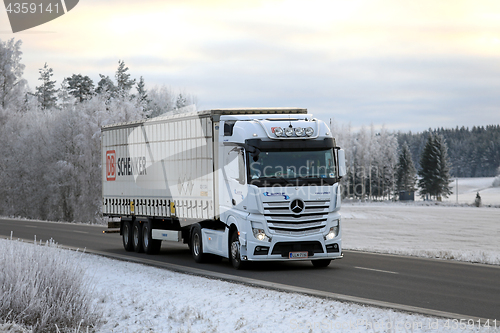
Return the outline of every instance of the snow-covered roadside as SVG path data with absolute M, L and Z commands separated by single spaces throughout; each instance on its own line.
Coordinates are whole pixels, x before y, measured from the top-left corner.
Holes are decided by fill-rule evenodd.
M 83 255 L 61 249 L 61 255 L 71 255 L 85 267 L 89 278 L 96 282 L 96 296 L 95 301 L 102 308 L 103 323 L 98 332 L 249 332 L 459 332 L 500 332 L 500 329 L 478 328 L 477 322 L 461 330 L 459 322 L 347 303 L 290 293 L 274 291 L 194 276 L 182 274 L 138 264 L 117 261 L 93 255 Z
M 500 265 L 500 248 L 498 241 L 500 234 L 500 208 L 479 207 L 425 206 L 420 203 L 411 204 L 397 203 L 363 203 L 361 204 L 343 204 L 342 209 L 343 245 L 345 249 L 350 249 L 374 252 L 409 255 L 423 257 L 448 259 L 489 264 Z

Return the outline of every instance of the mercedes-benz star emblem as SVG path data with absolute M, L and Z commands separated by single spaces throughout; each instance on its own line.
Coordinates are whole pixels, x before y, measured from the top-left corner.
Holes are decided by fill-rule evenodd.
M 302 213 L 305 207 L 305 202 L 299 199 L 295 199 L 291 202 L 290 206 L 290 210 L 295 214 L 298 214 Z

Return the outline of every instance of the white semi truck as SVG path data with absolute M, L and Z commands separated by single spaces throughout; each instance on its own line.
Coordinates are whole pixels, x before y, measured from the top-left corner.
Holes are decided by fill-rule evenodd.
M 278 261 L 311 260 L 315 267 L 325 267 L 334 259 L 342 258 L 340 203 L 341 197 L 339 181 L 346 174 L 344 151 L 337 146 L 330 130 L 325 123 L 312 117 L 304 108 L 248 108 L 244 109 L 220 109 L 163 116 L 145 120 L 102 127 L 102 178 L 103 214 L 111 218 L 109 228 L 119 228 L 125 250 L 154 254 L 159 252 L 162 240 L 187 243 L 196 262 L 217 258 L 227 258 L 237 270 L 251 261 Z

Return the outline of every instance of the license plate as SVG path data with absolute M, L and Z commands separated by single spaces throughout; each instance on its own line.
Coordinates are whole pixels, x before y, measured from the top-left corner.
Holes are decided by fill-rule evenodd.
M 308 258 L 308 252 L 306 251 L 302 252 L 289 252 L 289 258 L 291 259 L 304 258 Z

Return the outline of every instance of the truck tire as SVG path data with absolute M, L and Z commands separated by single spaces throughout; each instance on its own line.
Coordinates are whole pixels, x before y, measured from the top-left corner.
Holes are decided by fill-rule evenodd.
M 133 247 L 134 251 L 138 253 L 143 252 L 142 231 L 142 227 L 139 221 L 135 220 L 133 224 L 132 231 Z
M 161 246 L 161 240 L 156 240 L 152 238 L 152 223 L 153 222 L 150 221 L 143 223 L 142 230 L 142 240 L 144 252 L 148 254 L 157 254 L 160 252 Z
M 321 259 L 317 260 L 313 260 L 311 261 L 314 267 L 321 268 L 327 267 L 331 262 L 331 259 Z
M 190 242 L 191 244 L 191 250 L 194 260 L 198 263 L 202 263 L 206 261 L 207 257 L 207 255 L 203 253 L 202 233 L 200 224 L 196 223 L 193 227 L 191 234 Z
M 238 270 L 244 269 L 247 265 L 247 262 L 243 262 L 241 259 L 241 255 L 240 251 L 241 245 L 239 239 L 238 231 L 236 229 L 231 235 L 230 239 L 229 248 L 229 259 L 233 267 Z
M 130 221 L 125 221 L 123 222 L 122 231 L 122 237 L 124 249 L 127 251 L 133 251 L 133 247 L 132 230 L 132 222 Z

